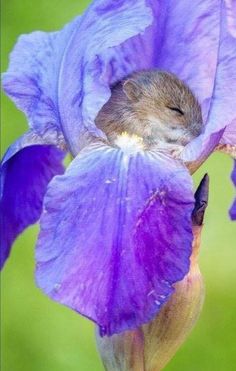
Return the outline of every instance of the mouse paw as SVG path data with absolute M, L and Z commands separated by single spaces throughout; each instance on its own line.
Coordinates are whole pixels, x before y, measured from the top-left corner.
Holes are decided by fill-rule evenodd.
M 180 159 L 182 151 L 183 151 L 183 147 L 181 146 L 175 148 L 170 151 L 171 155 L 174 159 Z

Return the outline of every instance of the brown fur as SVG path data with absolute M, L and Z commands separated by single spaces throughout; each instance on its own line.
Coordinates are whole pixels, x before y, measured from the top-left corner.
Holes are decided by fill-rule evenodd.
M 200 106 L 197 100 L 187 85 L 180 80 L 173 74 L 156 70 L 150 70 L 137 72 L 133 74 L 113 87 L 111 96 L 107 103 L 101 109 L 96 119 L 96 124 L 107 136 L 109 141 L 113 143 L 117 136 L 125 131 L 130 134 L 135 134 L 141 136 L 147 145 L 157 144 L 161 142 L 180 145 L 186 145 L 189 141 L 197 136 L 201 133 L 202 125 L 202 118 Z M 183 115 L 170 108 L 177 108 L 183 111 Z

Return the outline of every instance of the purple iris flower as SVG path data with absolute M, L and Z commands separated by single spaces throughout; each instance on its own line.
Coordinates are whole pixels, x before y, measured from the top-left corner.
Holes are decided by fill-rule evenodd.
M 180 162 L 167 155 L 144 150 L 141 143 L 119 148 L 112 147 L 94 123 L 97 113 L 110 97 L 112 84 L 140 69 L 156 68 L 173 72 L 190 86 L 200 101 L 205 125 L 203 133 L 185 147 L 182 158 L 185 163 L 194 161 L 203 162 L 219 143 L 235 149 L 236 139 L 236 23 L 232 1 L 196 0 L 193 7 L 189 1 L 127 0 L 95 0 L 82 16 L 78 17 L 60 31 L 48 33 L 38 31 L 20 37 L 11 54 L 9 68 L 3 77 L 3 86 L 6 93 L 27 116 L 30 129 L 9 148 L 2 161 L 1 206 L 4 211 L 1 221 L 1 266 L 8 257 L 13 241 L 26 227 L 40 219 L 40 230 L 36 252 L 36 282 L 49 296 L 91 319 L 99 325 L 101 334 L 109 335 L 134 328 L 152 319 L 173 292 L 173 285 L 188 273 L 192 241 L 191 217 L 194 201 L 191 177 L 186 167 Z M 75 157 L 65 173 L 61 162 L 68 151 Z M 231 217 L 236 220 L 236 204 L 231 207 Z M 235 183 L 236 167 L 232 177 Z

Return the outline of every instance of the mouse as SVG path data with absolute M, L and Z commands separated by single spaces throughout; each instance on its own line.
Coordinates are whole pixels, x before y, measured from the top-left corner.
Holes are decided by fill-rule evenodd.
M 131 137 L 134 135 L 142 140 L 143 148 L 151 150 L 156 149 L 170 152 L 175 157 L 179 157 L 183 149 L 189 142 L 201 134 L 203 125 L 201 109 L 200 105 L 197 99 L 186 83 L 181 80 L 175 75 L 170 72 L 155 70 L 144 70 L 136 72 L 115 84 L 111 89 L 111 95 L 109 99 L 100 110 L 95 120 L 96 126 L 106 134 L 108 141 L 111 145 L 116 145 L 124 134 Z

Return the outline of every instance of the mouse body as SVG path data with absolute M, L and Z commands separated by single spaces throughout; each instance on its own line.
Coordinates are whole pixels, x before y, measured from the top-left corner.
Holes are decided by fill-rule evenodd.
M 114 145 L 119 137 L 125 132 L 129 135 L 135 135 L 141 138 L 146 149 L 151 149 L 156 148 L 169 151 L 181 152 L 185 145 L 195 138 L 201 133 L 203 124 L 201 110 L 200 106 L 196 98 L 188 86 L 172 73 L 156 70 L 145 70 L 134 73 L 112 87 L 110 99 L 108 101 L 99 112 L 96 118 L 96 124 L 106 135 L 110 143 Z

